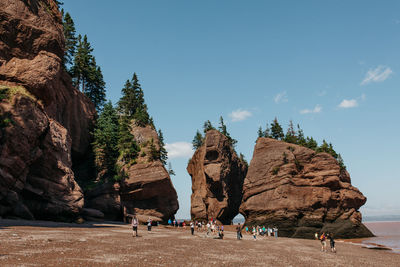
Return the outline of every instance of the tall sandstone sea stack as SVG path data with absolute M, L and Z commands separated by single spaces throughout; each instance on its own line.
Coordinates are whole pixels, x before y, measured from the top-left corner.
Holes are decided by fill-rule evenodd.
M 143 215 L 143 219 L 151 215 L 156 220 L 166 222 L 169 218 L 173 218 L 179 207 L 177 195 L 169 175 L 163 164 L 160 160 L 156 160 L 152 159 L 152 153 L 160 150 L 159 137 L 156 131 L 152 126 L 148 125 L 144 127 L 138 126 L 133 123 L 132 128 L 132 132 L 136 142 L 140 148 L 139 156 L 136 160 L 136 164 L 132 165 L 123 164 L 123 169 L 127 176 L 121 183 L 120 196 L 121 194 L 121 202 L 124 207 L 126 213 L 130 214 Z
M 152 159 L 152 145 L 154 151 L 159 152 L 160 148 L 158 135 L 156 131 L 152 126 L 148 125 L 144 127 L 136 125 L 133 120 L 131 127 L 131 132 L 136 142 L 139 146 L 140 150 L 134 164 L 128 164 L 122 161 L 117 163 L 125 174 L 120 181 L 104 183 L 87 192 L 86 203 L 86 207 L 101 211 L 104 215 L 104 219 L 119 220 L 125 216 L 137 215 L 140 221 L 145 221 L 150 217 L 153 221 L 166 222 L 169 218 L 173 218 L 179 207 L 177 195 L 169 175 L 162 162 L 157 159 Z
M 206 133 L 202 146 L 197 149 L 189 163 L 187 169 L 192 179 L 191 212 L 192 219 L 201 220 L 206 220 L 215 219 L 224 224 L 230 224 L 233 218 L 237 215 L 242 198 L 242 191 L 243 181 L 247 171 L 247 166 L 240 160 L 229 141 L 228 138 L 216 130 L 211 130 Z
M 268 138 L 258 138 L 252 160 L 243 187 L 243 201 L 239 212 L 244 215 L 247 225 L 278 226 L 280 236 L 304 238 L 313 238 L 315 232 L 333 232 L 337 238 L 366 237 L 372 236 L 371 232 L 362 224 L 359 209 L 366 201 L 366 197 L 356 188 L 352 186 L 349 174 L 345 169 L 341 168 L 335 158 L 326 153 L 317 153 L 313 150 L 300 146 Z
M 73 161 L 85 156 L 90 150 L 90 136 L 89 131 L 92 127 L 95 114 L 95 108 L 86 97 L 72 86 L 71 79 L 62 66 L 64 42 L 61 15 L 55 2 L 51 0 L 34 1 L 10 0 L 1 0 L 0 5 L 0 216 L 13 216 L 31 219 L 53 219 L 74 218 L 80 213 L 84 203 L 82 190 L 75 181 L 75 176 L 72 170 Z

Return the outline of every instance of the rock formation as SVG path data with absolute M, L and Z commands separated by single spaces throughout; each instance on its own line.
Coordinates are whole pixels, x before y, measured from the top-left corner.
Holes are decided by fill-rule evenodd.
M 247 167 L 238 157 L 227 138 L 217 130 L 209 130 L 206 134 L 203 144 L 194 154 L 188 165 L 187 169 L 192 179 L 191 212 L 192 219 L 203 220 L 216 219 L 224 224 L 230 224 L 231 220 L 237 215 L 242 198 L 242 189 L 243 181 L 247 171 Z
M 0 4 L 0 152 L 0 216 L 14 216 L 28 218 L 53 219 L 58 220 L 72 218 L 80 213 L 84 203 L 82 191 L 75 181 L 75 176 L 72 170 L 72 160 L 86 155 L 90 149 L 90 130 L 93 124 L 95 110 L 89 99 L 72 87 L 71 79 L 62 66 L 64 42 L 61 15 L 54 0 L 33 1 L 11 0 L 2 0 Z
M 151 154 L 151 148 L 153 144 L 156 151 L 160 149 L 158 136 L 156 130 L 150 126 L 143 127 L 137 126 L 133 121 L 132 126 L 132 133 L 137 143 L 140 147 L 139 157 L 136 160 L 136 164 L 131 165 L 122 163 L 124 171 L 127 177 L 121 181 L 121 190 L 120 188 L 121 203 L 127 214 L 131 214 L 151 216 L 160 221 L 166 221 L 174 216 L 179 207 L 176 193 L 169 175 L 163 164 L 160 160 L 153 160 Z
M 247 225 L 278 226 L 280 236 L 304 238 L 313 238 L 315 232 L 333 232 L 337 238 L 364 237 L 373 235 L 361 222 L 361 214 L 358 209 L 366 202 L 366 197 L 356 188 L 352 186 L 348 172 L 340 167 L 337 161 L 330 155 L 326 153 L 319 153 L 307 148 L 268 138 L 258 138 L 252 160 L 243 187 L 243 201 L 239 212 L 244 215 Z

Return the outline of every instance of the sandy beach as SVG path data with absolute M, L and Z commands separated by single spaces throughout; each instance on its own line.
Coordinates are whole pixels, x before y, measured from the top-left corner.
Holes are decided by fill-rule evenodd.
M 321 252 L 319 241 L 298 239 L 280 238 L 260 238 L 254 241 L 250 235 L 244 235 L 244 239 L 240 241 L 236 240 L 236 233 L 232 231 L 225 231 L 225 238 L 221 240 L 206 236 L 204 232 L 196 232 L 192 237 L 189 228 L 183 229 L 174 229 L 163 226 L 155 227 L 149 233 L 144 225 L 139 227 L 139 237 L 132 237 L 131 227 L 125 224 L 111 223 L 100 223 L 74 224 L 34 221 L 0 220 L 0 266 L 7 266 L 153 266 L 203 266 L 207 265 L 222 266 L 391 266 L 399 266 L 400 255 L 389 251 L 374 250 L 343 242 L 336 242 L 337 253 Z

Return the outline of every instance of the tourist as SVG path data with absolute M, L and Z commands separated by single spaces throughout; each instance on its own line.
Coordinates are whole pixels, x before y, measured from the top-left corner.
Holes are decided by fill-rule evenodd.
M 316 240 L 318 240 L 319 239 L 318 234 L 316 231 L 315 235 L 314 235 Z
M 249 232 L 249 229 L 246 225 L 245 230 L 245 231 L 248 235 Z
M 241 229 L 242 231 L 241 226 L 239 222 L 237 228 L 236 226 L 237 235 L 237 239 L 240 240 L 241 240 L 242 236 Z M 247 230 L 247 227 L 246 228 Z
M 132 235 L 133 237 L 137 237 L 138 235 L 138 220 L 136 216 L 135 215 L 132 219 L 132 223 L 131 224 L 133 232 Z
M 326 252 L 326 236 L 324 232 L 323 232 L 321 236 L 320 235 L 321 246 L 321 250 L 322 252 Z
M 168 225 L 170 226 L 172 223 L 171 219 L 168 220 Z
M 209 222 L 208 222 L 206 226 L 207 227 L 207 231 L 206 234 L 209 235 L 211 228 L 211 226 Z
M 276 239 L 278 236 L 278 228 L 275 226 L 273 230 L 274 230 L 274 235 Z
M 193 221 L 191 221 L 190 224 L 191 231 L 191 235 L 194 235 L 194 228 L 195 226 Z
M 257 238 L 257 231 L 255 226 L 253 226 L 253 230 L 252 231 L 254 240 L 258 239 Z
M 151 231 L 152 223 L 152 221 L 150 217 L 149 218 L 147 222 L 148 231 Z
M 331 252 L 336 253 L 335 242 L 333 237 L 333 233 L 329 233 L 331 234 L 328 234 L 328 238 L 330 241 Z

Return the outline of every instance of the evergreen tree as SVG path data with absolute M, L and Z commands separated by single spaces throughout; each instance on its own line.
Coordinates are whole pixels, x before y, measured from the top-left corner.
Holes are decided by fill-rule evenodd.
M 268 123 L 267 121 L 266 126 L 266 128 L 264 132 L 264 137 L 269 138 L 271 137 L 270 130 Z
M 296 132 L 295 132 L 292 120 L 290 120 L 288 129 L 284 139 L 285 142 L 296 144 L 297 143 L 297 139 Z
M 284 136 L 283 130 L 281 126 L 278 122 L 277 118 L 275 117 L 274 121 L 271 124 L 271 134 L 272 138 L 279 140 L 281 140 L 285 137 Z
M 172 170 L 172 166 L 170 162 L 168 164 L 168 173 L 170 176 L 174 175 L 175 176 L 176 175 L 173 169 Z
M 90 44 L 87 39 L 87 35 L 84 35 L 83 40 L 81 35 L 78 35 L 78 43 L 74 60 L 74 64 L 71 69 L 71 73 L 73 78 L 73 82 L 76 87 L 83 92 L 85 92 L 85 85 L 87 84 L 93 63 L 92 49 Z
M 316 150 L 318 147 L 318 145 L 316 141 L 311 137 L 307 137 L 306 140 L 306 144 L 304 145 L 308 148 L 313 149 L 311 150 Z
M 260 126 L 257 133 L 258 134 L 258 138 L 263 137 L 264 137 L 264 133 L 261 126 Z
M 324 152 L 329 153 L 329 146 L 328 144 L 324 139 L 322 143 L 316 150 L 317 153 Z
M 208 120 L 204 123 L 203 127 L 204 131 L 204 134 L 208 133 L 206 132 L 210 130 L 215 130 L 215 128 L 214 128 L 209 120 Z
M 134 136 L 131 134 L 130 119 L 124 116 L 121 116 L 119 122 L 119 132 L 118 147 L 120 155 L 119 154 L 120 159 L 124 161 L 126 163 L 133 163 L 133 162 L 137 157 L 140 150 L 140 148 L 137 144 L 134 139 Z
M 220 124 L 218 128 L 221 133 L 226 136 L 228 135 L 227 129 L 222 116 L 220 116 Z
M 226 136 L 231 144 L 231 145 L 235 146 L 237 142 L 237 140 L 233 139 L 227 131 L 226 125 L 224 123 L 222 115 L 220 118 L 220 122 L 219 131 L 225 136 Z
M 152 118 L 148 115 L 147 106 L 144 100 L 144 94 L 138 79 L 138 78 L 135 72 L 131 80 L 127 80 L 123 89 L 122 90 L 122 96 L 118 103 L 118 109 L 121 114 L 129 117 L 135 119 L 135 121 L 138 125 L 143 127 L 147 125 L 154 127 Z
M 306 139 L 305 139 L 303 130 L 301 129 L 299 124 L 297 124 L 298 131 L 297 132 L 297 144 L 302 146 L 306 146 Z
M 192 145 L 194 150 L 196 150 L 200 147 L 202 146 L 203 142 L 203 137 L 199 130 L 197 130 L 196 135 L 195 135 L 193 140 L 192 141 Z
M 157 149 L 154 143 L 154 139 L 152 138 L 150 142 L 150 160 L 155 161 L 160 159 L 160 150 Z
M 88 71 L 88 76 L 84 82 L 85 82 L 85 87 L 84 85 L 85 90 L 84 92 L 86 96 L 90 97 L 89 98 L 95 106 L 97 111 L 100 111 L 102 108 L 106 98 L 105 88 L 105 84 L 102 73 L 100 67 L 96 65 L 96 61 L 95 61 L 94 57 L 90 63 L 90 68 Z
M 341 170 L 345 170 L 346 168 L 345 164 L 344 163 L 343 159 L 339 153 L 337 159 L 338 160 L 338 164 L 339 164 Z
M 166 164 L 168 158 L 168 154 L 165 148 L 164 138 L 161 130 L 160 128 L 158 132 L 159 144 L 159 148 L 160 146 L 159 153 L 159 158 L 163 165 L 167 165 Z
M 64 15 L 63 10 L 62 9 L 63 19 L 63 30 L 65 41 L 65 50 L 63 60 L 63 65 L 66 70 L 68 70 L 67 65 L 72 65 L 74 59 L 76 48 L 77 43 L 76 32 L 73 19 L 67 11 Z
M 119 131 L 118 118 L 117 114 L 110 100 L 104 107 L 103 111 L 100 115 L 97 121 L 96 127 L 94 131 L 94 137 L 93 148 L 95 156 L 95 163 L 98 174 L 104 172 L 103 175 L 106 179 L 114 177 L 116 174 L 116 163 L 119 154 L 118 149 L 118 133 Z

